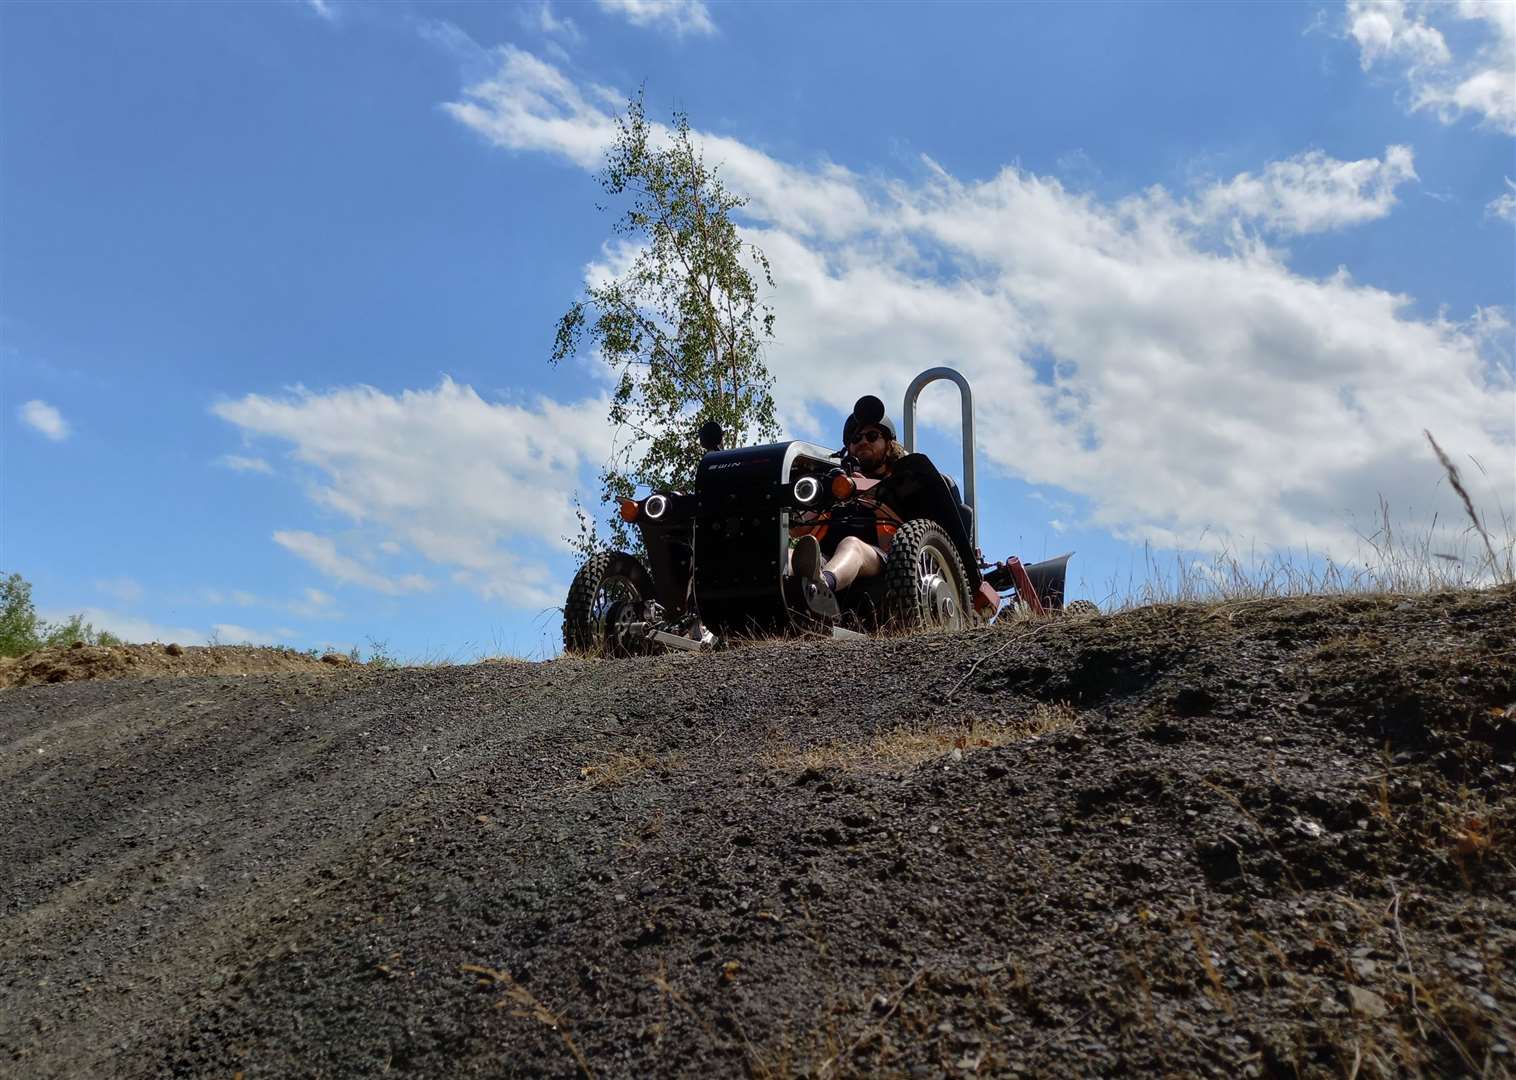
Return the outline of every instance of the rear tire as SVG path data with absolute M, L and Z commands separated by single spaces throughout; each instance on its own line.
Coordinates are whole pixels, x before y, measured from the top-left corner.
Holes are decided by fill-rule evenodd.
M 944 630 L 961 630 L 973 625 L 975 616 L 967 586 L 967 576 L 955 543 L 937 523 L 929 519 L 915 519 L 900 527 L 896 534 L 886 563 L 883 608 L 886 624 L 902 629 L 930 628 Z
M 643 603 L 653 597 L 653 579 L 646 567 L 633 555 L 623 552 L 606 551 L 595 554 L 581 567 L 572 582 L 564 609 L 563 637 L 565 650 L 571 653 L 608 656 L 627 655 L 631 650 L 617 631 L 617 624 L 639 616 Z

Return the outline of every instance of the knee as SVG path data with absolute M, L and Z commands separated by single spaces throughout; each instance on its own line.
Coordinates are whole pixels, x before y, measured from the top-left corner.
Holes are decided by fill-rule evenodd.
M 835 555 L 851 554 L 856 555 L 867 549 L 868 545 L 858 537 L 850 536 L 840 541 Z

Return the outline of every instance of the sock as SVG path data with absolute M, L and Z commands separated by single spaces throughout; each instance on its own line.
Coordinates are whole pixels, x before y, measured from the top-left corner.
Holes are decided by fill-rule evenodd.
M 822 570 L 822 576 L 826 584 L 829 589 L 835 591 L 837 587 L 837 580 L 835 574 L 829 570 Z

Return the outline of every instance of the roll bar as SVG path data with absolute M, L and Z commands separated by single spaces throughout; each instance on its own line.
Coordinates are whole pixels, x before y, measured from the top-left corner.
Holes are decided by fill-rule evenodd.
M 915 452 L 915 406 L 920 393 L 927 385 L 935 381 L 946 379 L 956 383 L 960 390 L 962 413 L 963 454 L 963 495 L 965 503 L 973 510 L 973 534 L 970 538 L 973 549 L 978 550 L 978 523 L 974 466 L 975 446 L 972 394 L 967 379 L 957 370 L 943 366 L 926 370 L 913 379 L 906 391 L 903 406 L 903 444 L 908 452 Z

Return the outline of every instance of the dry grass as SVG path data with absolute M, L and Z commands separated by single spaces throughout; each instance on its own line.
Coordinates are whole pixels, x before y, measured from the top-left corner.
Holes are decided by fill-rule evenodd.
M 1397 527 L 1390 505 L 1381 497 L 1377 517 L 1368 530 L 1359 529 L 1360 551 L 1355 561 L 1341 562 L 1309 551 L 1239 552 L 1225 546 L 1207 558 L 1176 554 L 1172 567 L 1162 563 L 1145 547 L 1143 578 L 1109 582 L 1105 610 L 1123 610 L 1160 603 L 1198 603 L 1314 595 L 1371 594 L 1417 594 L 1516 582 L 1516 519 L 1496 494 L 1494 517 L 1480 514 L 1458 468 L 1427 431 L 1426 437 L 1465 513 L 1468 524 L 1456 532 L 1441 526 L 1436 516 L 1424 529 L 1407 534 Z
M 592 790 L 615 788 L 650 770 L 666 773 L 675 770 L 683 764 L 683 755 L 675 754 L 661 757 L 657 755 L 638 751 L 609 751 L 601 753 L 598 759 L 581 767 L 579 771 L 579 782 L 574 785 L 575 790 Z
M 594 1080 L 595 1075 L 588 1061 L 572 1038 L 564 1016 L 551 1010 L 507 972 L 475 964 L 465 964 L 460 967 L 461 972 L 475 975 L 482 986 L 502 988 L 506 996 L 496 1004 L 494 1008 L 509 1008 L 513 1017 L 532 1020 L 558 1033 L 583 1075 L 589 1080 Z
M 1069 705 L 1038 705 L 1026 716 L 1007 721 L 973 719 L 968 723 L 926 729 L 900 728 L 877 733 L 867 739 L 838 741 L 802 748 L 785 747 L 765 755 L 763 761 L 768 767 L 785 770 L 832 770 L 889 772 L 909 768 L 946 755 L 962 756 L 978 750 L 1002 746 L 1052 732 L 1078 726 L 1077 714 Z

